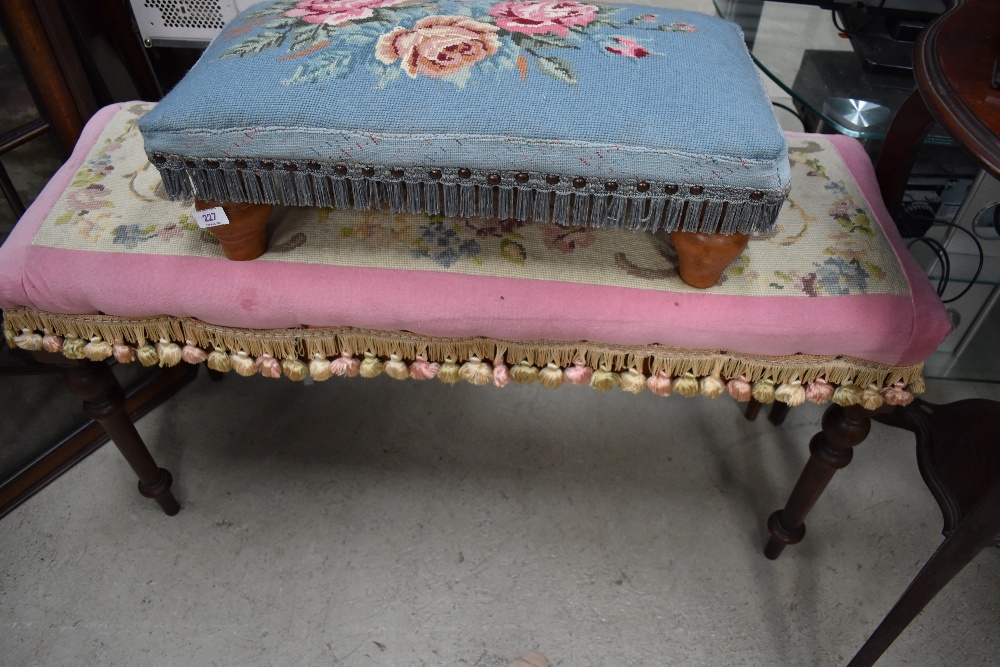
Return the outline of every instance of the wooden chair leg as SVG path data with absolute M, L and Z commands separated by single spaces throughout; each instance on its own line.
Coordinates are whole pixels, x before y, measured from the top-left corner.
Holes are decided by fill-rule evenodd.
M 802 540 L 805 534 L 804 520 L 826 487 L 836 471 L 847 466 L 853 457 L 852 448 L 863 441 L 870 431 L 872 412 L 858 406 L 844 407 L 835 404 L 826 410 L 822 419 L 822 430 L 810 440 L 810 457 L 784 508 L 773 513 L 768 520 L 768 528 L 771 536 L 765 548 L 766 557 L 773 560 L 778 557 L 786 546 L 796 544 Z
M 687 232 L 672 232 L 672 238 L 678 257 L 678 271 L 681 279 L 688 285 L 698 288 L 707 288 L 715 285 L 725 270 L 745 249 L 749 240 L 749 234 L 735 234 L 727 235 L 715 233 Z
M 267 225 L 274 206 L 267 204 L 237 203 L 222 203 L 218 201 L 195 199 L 196 209 L 200 211 L 221 206 L 229 220 L 229 224 L 209 228 L 211 232 L 218 240 L 227 258 L 236 261 L 254 260 L 265 252 L 267 245 Z
M 757 418 L 762 407 L 762 404 L 757 399 L 751 398 L 748 403 L 746 408 L 745 415 L 746 420 L 751 421 L 755 421 Z
M 76 361 L 67 359 L 61 355 L 43 352 L 34 352 L 35 357 L 42 361 L 64 367 L 64 381 L 69 391 L 83 400 L 83 409 L 86 415 L 101 424 L 123 456 L 139 477 L 138 487 L 141 494 L 156 501 L 167 515 L 173 516 L 179 512 L 180 506 L 170 489 L 173 479 L 168 471 L 158 466 L 142 440 L 125 408 L 125 397 L 122 388 L 106 363 L 82 360 Z
M 1000 483 L 998 483 L 958 526 L 954 532 L 945 540 L 925 565 L 878 627 L 850 662 L 848 667 L 866 667 L 874 664 L 900 634 L 943 587 L 1000 534 Z
M 776 426 L 780 426 L 784 421 L 791 407 L 786 403 L 778 401 L 774 401 L 768 415 L 768 420 Z

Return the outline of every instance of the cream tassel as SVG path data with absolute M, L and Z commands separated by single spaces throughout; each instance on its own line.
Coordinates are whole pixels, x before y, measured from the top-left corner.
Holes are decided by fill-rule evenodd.
M 5 327 L 4 326 L 3 332 L 5 341 L 9 349 L 13 349 L 17 347 L 15 340 L 15 336 L 11 330 Z
M 330 363 L 321 353 L 317 352 L 313 356 L 309 364 L 309 375 L 316 381 L 323 381 L 329 379 L 333 375 L 331 368 Z
M 914 395 L 918 395 L 926 392 L 926 384 L 924 378 L 921 376 L 919 376 L 911 382 L 907 388 L 909 392 Z
M 648 389 L 654 394 L 660 396 L 669 396 L 672 391 L 673 382 L 671 377 L 665 370 L 661 370 L 647 378 L 646 382 Z
M 619 373 L 621 389 L 627 392 L 635 394 L 641 393 L 646 387 L 646 377 L 635 368 L 631 368 L 626 371 Z
M 46 351 L 52 353 L 57 353 L 61 352 L 63 344 L 63 338 L 46 332 L 42 340 L 42 348 Z
M 850 381 L 846 381 L 839 386 L 835 390 L 832 398 L 833 402 L 843 407 L 847 407 L 859 404 L 862 399 L 862 392 L 859 388 L 855 386 Z
M 738 378 L 732 379 L 727 383 L 727 390 L 731 397 L 740 402 L 748 402 L 752 397 L 752 388 L 745 375 L 741 374 Z
M 159 358 L 157 354 L 156 349 L 143 338 L 139 338 L 138 345 L 136 352 L 137 357 L 142 365 L 146 367 L 154 366 L 159 363 Z M 64 355 L 67 342 L 64 342 Z
M 775 399 L 786 404 L 791 407 L 799 406 L 805 402 L 806 398 L 806 390 L 802 385 L 800 380 L 793 380 L 793 381 L 780 384 L 775 391 Z
M 242 376 L 248 377 L 256 375 L 258 369 L 253 358 L 252 358 L 244 351 L 240 351 L 234 354 L 231 354 L 229 358 L 232 369 Z
M 713 375 L 702 378 L 699 383 L 701 395 L 711 398 L 716 398 L 727 392 L 727 386 L 718 375 Z
M 359 374 L 361 362 L 357 359 L 348 351 L 344 350 L 339 358 L 335 359 L 330 362 L 330 368 L 333 375 L 344 377 L 355 377 Z
M 875 384 L 871 384 L 863 390 L 860 405 L 866 409 L 872 411 L 879 409 L 884 404 L 884 400 L 878 388 Z
M 620 384 L 621 379 L 617 373 L 609 371 L 605 365 L 601 365 L 592 375 L 589 383 L 590 387 L 602 392 L 611 390 Z
M 181 357 L 184 362 L 191 364 L 200 364 L 208 359 L 208 353 L 198 347 L 190 340 L 186 340 L 186 344 L 181 351 Z
M 440 364 L 433 362 L 428 362 L 424 356 L 418 355 L 410 365 L 409 370 L 409 377 L 416 380 L 426 380 L 434 378 L 438 373 L 440 369 Z
M 489 363 L 483 362 L 476 356 L 472 355 L 469 360 L 462 365 L 459 371 L 460 378 L 474 385 L 481 386 L 488 384 L 492 381 L 493 373 L 492 367 Z
M 773 403 L 775 399 L 775 385 L 772 379 L 765 378 L 754 382 L 752 386 L 752 397 L 760 403 L 765 404 Z
M 182 356 L 180 346 L 165 339 L 160 339 L 156 346 L 156 351 L 159 358 L 159 363 L 160 367 L 171 367 L 176 365 L 181 362 Z
M 17 348 L 28 351 L 41 351 L 43 348 L 43 336 L 26 328 L 21 333 L 13 338 Z
M 537 378 L 540 370 L 530 364 L 527 360 L 524 360 L 510 368 L 511 379 L 515 382 L 521 384 L 532 384 Z
M 880 391 L 886 404 L 902 406 L 909 405 L 914 400 L 914 396 L 910 393 L 904 390 L 904 382 L 899 382 L 890 387 L 886 387 Z
M 810 383 L 806 389 L 806 399 L 811 402 L 818 404 L 824 404 L 832 400 L 836 388 L 823 378 L 819 377 Z
M 503 355 L 502 354 L 497 354 L 494 360 L 493 377 L 493 382 L 496 387 L 503 388 L 510 382 L 510 372 L 504 361 Z
M 124 343 L 120 338 L 116 338 L 112 345 L 113 354 L 115 358 L 119 363 L 123 364 L 132 363 L 136 358 L 135 349 L 131 346 Z
M 698 395 L 700 390 L 699 383 L 693 372 L 686 372 L 673 380 L 673 391 L 687 398 L 691 398 Z
M 384 365 L 380 358 L 369 351 L 364 352 L 364 358 L 360 366 L 359 373 L 362 377 L 369 378 L 373 378 L 378 376 L 384 371 Z
M 447 357 L 444 362 L 440 365 L 437 377 L 439 380 L 447 384 L 455 384 L 460 381 L 460 370 L 458 365 L 451 357 Z
M 405 380 L 409 378 L 409 370 L 405 362 L 402 361 L 397 354 L 391 354 L 389 360 L 384 363 L 384 370 L 385 374 L 394 379 L 399 380 Z
M 538 376 L 539 381 L 544 387 L 551 388 L 557 388 L 563 383 L 564 377 L 564 373 L 562 369 L 557 366 L 554 362 L 549 362 L 546 366 L 539 371 Z
M 232 368 L 230 357 L 224 352 L 216 348 L 208 355 L 207 364 L 208 368 L 215 371 L 224 373 L 230 371 Z
M 281 365 L 282 373 L 291 380 L 296 382 L 301 381 L 310 376 L 309 367 L 302 361 L 295 357 L 291 357 L 282 360 Z
M 97 336 L 93 336 L 88 343 L 86 343 L 83 349 L 83 353 L 86 358 L 92 361 L 102 361 L 111 357 L 113 353 L 113 349 L 111 344 L 103 340 Z

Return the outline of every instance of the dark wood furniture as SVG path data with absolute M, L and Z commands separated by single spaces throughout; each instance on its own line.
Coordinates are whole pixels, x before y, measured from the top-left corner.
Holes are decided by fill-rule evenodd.
M 786 546 L 798 543 L 805 534 L 804 519 L 836 471 L 851 463 L 852 448 L 862 442 L 869 432 L 872 419 L 912 431 L 917 435 L 918 459 L 922 475 L 941 506 L 945 520 L 944 533 L 947 538 L 852 661 L 851 667 L 871 666 L 925 606 L 957 573 L 1000 533 L 1000 402 L 969 400 L 938 407 L 918 400 L 905 408 L 872 412 L 856 406 L 847 408 L 832 406 L 824 415 L 821 432 L 810 441 L 810 458 L 784 509 L 774 512 L 767 523 L 771 536 L 764 552 L 769 559 L 777 558 Z M 1000 177 L 1000 91 L 992 87 L 994 71 L 1000 61 L 1000 4 L 990 0 L 956 0 L 948 12 L 926 28 L 915 45 L 914 64 L 917 88 L 892 121 L 875 170 L 886 206 L 892 214 L 898 210 L 917 149 L 936 119 L 995 177 Z M 771 421 L 780 424 L 786 410 L 779 409 L 771 413 Z M 756 418 L 760 405 L 749 405 L 747 418 Z

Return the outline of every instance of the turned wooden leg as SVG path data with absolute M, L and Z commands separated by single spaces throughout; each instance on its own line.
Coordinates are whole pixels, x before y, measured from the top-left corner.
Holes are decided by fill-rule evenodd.
M 218 239 L 227 258 L 236 261 L 252 260 L 263 254 L 267 246 L 267 227 L 273 206 L 268 204 L 237 203 L 195 199 L 196 209 L 200 211 L 221 206 L 229 220 L 229 224 L 210 228 L 209 231 Z
M 172 477 L 168 471 L 158 466 L 142 440 L 126 410 L 124 393 L 114 375 L 106 363 L 82 360 L 76 361 L 67 359 L 61 355 L 37 351 L 33 355 L 41 361 L 64 367 L 64 381 L 69 391 L 83 400 L 83 410 L 86 415 L 101 424 L 123 456 L 139 477 L 138 487 L 141 494 L 156 501 L 167 515 L 176 515 L 181 507 L 171 491 Z
M 763 404 L 756 399 L 751 398 L 748 403 L 746 408 L 745 417 L 748 421 L 755 421 L 757 418 Z
M 768 420 L 776 426 L 782 425 L 791 407 L 786 403 L 779 401 L 775 401 L 772 405 L 768 415 Z
M 715 233 L 689 232 L 672 232 L 672 237 L 678 256 L 678 271 L 681 278 L 688 285 L 698 288 L 707 288 L 715 285 L 725 270 L 745 249 L 749 240 L 749 234 L 733 234 L 727 235 Z
M 765 556 L 770 559 L 776 559 L 787 545 L 794 545 L 801 541 L 805 534 L 804 520 L 826 487 L 836 471 L 847 466 L 853 457 L 852 448 L 863 441 L 870 431 L 872 412 L 858 406 L 844 407 L 835 404 L 826 410 L 822 419 L 822 430 L 810 440 L 810 457 L 793 490 L 783 510 L 776 511 L 768 518 L 768 528 L 771 535 L 765 549 Z

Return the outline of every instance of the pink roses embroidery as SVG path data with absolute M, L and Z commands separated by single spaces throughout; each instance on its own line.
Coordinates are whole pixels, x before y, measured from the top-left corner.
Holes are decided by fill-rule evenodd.
M 641 58 L 650 55 L 650 51 L 634 40 L 629 39 L 622 37 L 613 37 L 614 46 L 606 46 L 605 48 L 608 52 L 619 55 L 636 58 Z
M 505 2 L 494 5 L 487 14 L 494 17 L 498 26 L 512 33 L 531 34 L 555 33 L 561 36 L 568 36 L 570 26 L 584 26 L 592 22 L 598 14 L 599 8 L 570 0 L 542 0 L 537 2 Z
M 497 27 L 460 16 L 428 16 L 417 21 L 412 29 L 397 27 L 390 32 L 381 36 L 376 43 L 376 58 L 387 65 L 401 60 L 401 66 L 408 76 L 415 78 L 418 74 L 441 79 L 498 52 L 500 44 L 497 34 Z
M 339 25 L 349 21 L 368 18 L 373 16 L 373 9 L 400 4 L 407 0 L 301 0 L 295 4 L 295 8 L 285 12 L 283 16 L 300 18 L 305 22 L 316 24 Z

